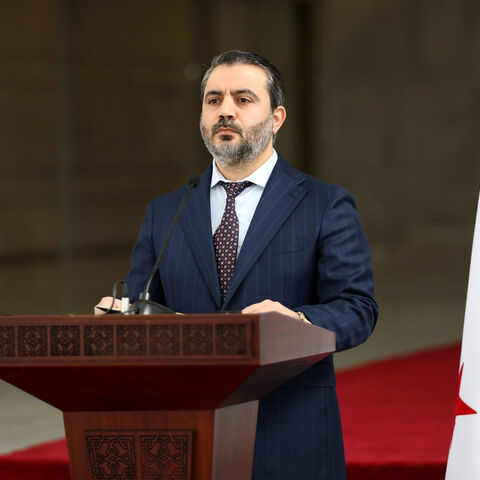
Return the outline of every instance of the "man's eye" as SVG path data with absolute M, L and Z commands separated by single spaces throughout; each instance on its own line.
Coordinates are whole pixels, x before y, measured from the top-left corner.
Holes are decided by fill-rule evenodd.
M 242 103 L 250 103 L 250 99 L 245 97 L 241 97 L 240 99 L 239 97 L 239 102 Z
M 212 98 L 208 100 L 208 104 L 216 104 L 220 101 L 219 100 L 215 98 Z

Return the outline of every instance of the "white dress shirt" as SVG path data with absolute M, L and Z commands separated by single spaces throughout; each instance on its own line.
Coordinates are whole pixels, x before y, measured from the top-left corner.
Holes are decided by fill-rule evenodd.
M 265 187 L 276 163 L 278 157 L 277 152 L 273 150 L 272 156 L 256 170 L 246 178 L 238 181 L 249 181 L 254 184 L 244 190 L 235 198 L 235 208 L 239 222 L 239 239 L 238 243 L 237 258 L 241 249 L 252 219 Z M 225 210 L 227 196 L 224 187 L 217 182 L 222 181 L 227 183 L 232 181 L 224 178 L 218 169 L 214 160 L 213 163 L 210 196 L 212 236 L 220 224 Z

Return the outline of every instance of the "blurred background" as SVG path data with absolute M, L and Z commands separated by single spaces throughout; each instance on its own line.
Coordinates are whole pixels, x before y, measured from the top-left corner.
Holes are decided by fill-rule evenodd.
M 270 59 L 284 74 L 287 87 L 287 120 L 278 137 L 277 150 L 293 165 L 323 180 L 345 186 L 354 194 L 371 244 L 381 313 L 377 327 L 368 343 L 335 357 L 338 368 L 456 341 L 461 338 L 472 237 L 479 191 L 480 157 L 477 141 L 480 119 L 480 3 L 476 0 L 181 0 L 0 0 L 0 314 L 90 313 L 100 297 L 110 294 L 114 281 L 127 275 L 130 255 L 148 201 L 184 184 L 193 172 L 202 172 L 210 160 L 197 129 L 200 112 L 199 81 L 212 56 L 230 48 L 256 52 Z M 26 428 L 29 443 L 62 434 L 60 413 L 2 383 L 0 387 L 0 423 L 12 420 L 12 403 L 19 405 L 18 416 L 38 426 Z M 3 451 L 16 447 L 15 436 L 21 427 L 3 429 Z

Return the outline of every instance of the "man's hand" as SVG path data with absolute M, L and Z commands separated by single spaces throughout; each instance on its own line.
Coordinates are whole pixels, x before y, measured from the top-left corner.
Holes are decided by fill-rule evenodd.
M 97 315 L 101 315 L 105 313 L 105 312 L 98 308 L 97 307 L 112 308 L 116 310 L 120 310 L 121 308 L 121 300 L 117 299 L 114 300 L 113 307 L 112 307 L 112 303 L 113 297 L 109 296 L 110 297 L 103 297 L 99 303 L 95 306 L 94 310 L 94 314 Z
M 277 312 L 281 314 L 285 315 L 300 321 L 299 315 L 295 311 L 291 310 L 280 303 L 275 301 L 267 300 L 254 304 L 248 306 L 242 310 L 242 314 L 256 314 L 268 312 Z

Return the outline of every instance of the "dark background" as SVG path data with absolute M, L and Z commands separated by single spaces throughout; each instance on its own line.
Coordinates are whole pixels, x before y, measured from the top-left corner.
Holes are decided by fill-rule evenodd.
M 178 1 L 143 0 L 0 0 L 0 313 L 88 313 L 101 296 L 110 294 L 114 281 L 124 277 L 129 268 L 129 255 L 149 200 L 185 183 L 192 172 L 202 172 L 210 161 L 199 135 L 199 80 L 212 56 L 227 49 L 245 49 L 268 57 L 284 74 L 287 86 L 287 120 L 280 133 L 276 149 L 292 164 L 326 181 L 344 185 L 354 194 L 371 243 L 381 315 L 375 333 L 366 345 L 337 357 L 340 366 L 453 341 L 461 336 L 472 237 L 479 189 L 480 165 L 477 139 L 480 123 L 480 2 L 476 0 L 234 0 Z

